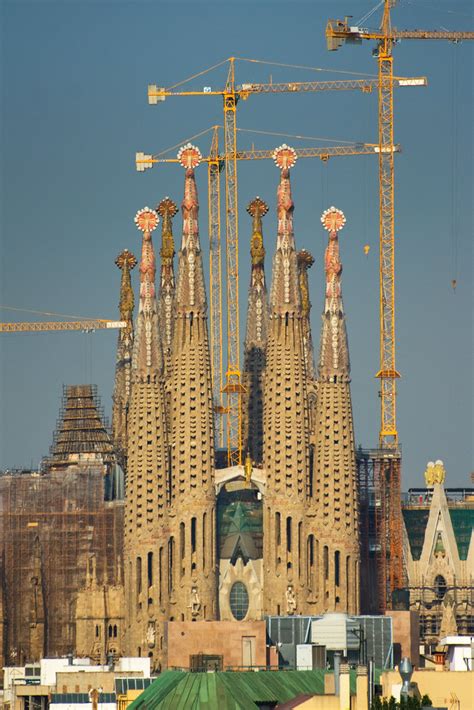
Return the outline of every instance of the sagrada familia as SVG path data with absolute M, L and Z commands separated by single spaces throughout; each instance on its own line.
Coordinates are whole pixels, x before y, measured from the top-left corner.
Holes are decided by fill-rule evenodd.
M 308 271 L 314 260 L 307 250 L 296 250 L 290 172 L 297 155 L 286 145 L 275 151 L 280 172 L 276 203 L 278 226 L 269 291 L 266 284 L 263 219 L 269 207 L 257 196 L 247 207 L 252 220 L 251 268 L 245 341 L 242 406 L 244 465 L 228 466 L 216 448 L 206 290 L 198 220 L 199 203 L 194 171 L 201 154 L 189 143 L 178 154 L 185 171 L 181 242 L 175 277 L 172 222 L 178 208 L 168 196 L 153 210 L 146 208 L 137 213 L 135 221 L 142 234 L 138 314 L 135 319 L 131 272 L 138 260 L 125 249 L 115 262 L 121 270 L 120 315 L 128 325 L 119 332 L 111 436 L 105 428 L 93 385 L 66 386 L 61 416 L 52 448 L 42 473 L 24 476 L 24 485 L 3 482 L 3 501 L 16 515 L 2 517 L 4 546 L 0 595 L 0 631 L 4 640 L 3 662 L 11 664 L 49 654 L 75 653 L 103 659 L 107 653 L 149 656 L 155 669 L 166 665 L 166 622 L 176 620 L 255 620 L 267 615 L 318 614 L 331 611 L 358 613 L 360 565 L 356 461 L 350 387 L 350 363 L 342 295 L 338 232 L 345 220 L 341 212 L 331 207 L 322 217 L 329 236 L 324 261 L 326 279 L 318 361 L 315 367 L 311 330 Z M 160 221 L 162 231 L 158 287 L 155 293 L 156 266 L 152 234 Z M 41 497 L 48 498 L 47 515 L 39 513 Z

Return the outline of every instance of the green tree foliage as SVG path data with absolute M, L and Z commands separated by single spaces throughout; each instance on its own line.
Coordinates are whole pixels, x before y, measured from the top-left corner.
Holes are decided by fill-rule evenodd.
M 398 703 L 393 696 L 388 699 L 382 699 L 377 695 L 373 700 L 371 706 L 371 710 L 420 710 L 426 707 L 432 707 L 432 702 L 428 695 L 425 694 L 421 699 L 414 697 L 408 697 L 406 700 L 403 696 Z

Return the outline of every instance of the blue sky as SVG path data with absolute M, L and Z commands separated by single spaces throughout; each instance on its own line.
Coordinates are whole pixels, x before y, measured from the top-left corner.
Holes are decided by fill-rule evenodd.
M 113 261 L 125 246 L 140 255 L 140 236 L 132 221 L 136 210 L 170 195 L 178 204 L 182 200 L 183 169 L 166 165 L 138 175 L 134 167 L 135 151 L 156 153 L 223 120 L 220 98 L 176 98 L 154 107 L 147 105 L 147 84 L 169 86 L 231 55 L 374 75 L 377 69 L 370 42 L 328 53 L 323 32 L 328 17 L 364 16 L 376 3 L 335 0 L 327 1 L 175 2 L 65 0 L 61 2 L 2 0 L 1 6 L 1 305 L 101 318 L 116 318 L 120 275 Z M 428 88 L 395 90 L 395 138 L 404 151 L 396 157 L 396 194 L 397 364 L 400 371 L 398 422 L 403 452 L 403 487 L 422 485 L 426 461 L 438 458 L 445 460 L 449 485 L 467 485 L 473 468 L 473 337 L 472 166 L 473 150 L 472 47 L 467 43 L 405 41 L 395 48 L 395 74 L 428 77 Z M 341 236 L 343 288 L 351 352 L 353 402 L 357 444 L 377 446 L 379 424 L 378 371 L 378 183 L 375 157 L 335 158 L 325 166 L 318 160 L 299 160 L 292 173 L 297 246 L 309 249 L 316 259 L 310 275 L 314 341 L 317 349 L 323 296 L 323 258 L 326 237 L 318 222 L 322 210 L 334 204 L 344 210 L 348 222 Z M 115 360 L 116 332 L 1 335 L 0 468 L 36 465 L 48 451 L 57 418 L 63 383 L 97 382 L 106 413 L 110 414 Z M 333 141 L 377 141 L 377 97 L 348 92 L 320 94 L 253 97 L 238 106 L 238 124 L 241 128 L 329 139 Z M 239 164 L 241 315 L 245 318 L 250 224 L 245 207 L 257 193 L 269 203 L 270 211 L 264 221 L 268 280 L 276 233 L 275 200 L 278 172 L 271 161 Z M 452 0 L 400 1 L 392 16 L 398 28 L 473 29 L 472 3 Z M 343 74 L 315 72 L 238 62 L 237 82 L 343 78 Z M 285 141 L 294 147 L 325 143 L 243 132 L 239 134 L 239 147 L 272 148 Z M 200 195 L 202 245 L 207 256 L 207 172 L 203 165 L 197 171 Z M 225 70 L 220 69 L 189 84 L 195 88 L 224 86 Z M 0 320 L 33 320 L 33 314 L 1 310 Z M 204 153 L 210 148 L 208 136 L 196 141 Z M 179 241 L 180 219 L 177 215 L 174 232 Z M 379 12 L 367 24 L 377 24 Z M 366 258 L 364 244 L 372 246 Z

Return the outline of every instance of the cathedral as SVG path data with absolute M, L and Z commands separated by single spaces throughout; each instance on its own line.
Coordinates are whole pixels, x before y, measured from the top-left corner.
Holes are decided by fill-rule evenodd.
M 318 363 L 314 365 L 307 270 L 314 260 L 306 250 L 296 251 L 290 173 L 297 156 L 287 145 L 274 151 L 279 174 L 276 204 L 278 223 L 270 286 L 267 292 L 263 222 L 268 206 L 257 196 L 247 208 L 252 218 L 251 269 L 245 342 L 242 404 L 245 465 L 217 467 L 206 295 L 198 217 L 199 204 L 194 172 L 201 158 L 198 149 L 188 144 L 178 154 L 184 173 L 184 198 L 182 202 L 182 238 L 174 277 L 172 220 L 178 208 L 166 197 L 154 211 L 147 208 L 136 213 L 136 223 L 142 234 L 138 315 L 134 326 L 120 334 L 114 402 L 115 441 L 120 442 L 126 476 L 124 535 L 124 580 L 126 601 L 122 639 L 125 652 L 130 655 L 150 654 L 155 665 L 163 664 L 166 646 L 165 622 L 175 620 L 253 620 L 268 615 L 318 614 L 326 611 L 359 612 L 359 553 L 356 467 L 350 386 L 350 365 L 342 295 L 338 232 L 345 220 L 341 212 L 333 207 L 322 216 L 329 237 L 325 257 L 326 282 Z M 161 216 L 162 233 L 159 285 L 155 294 L 155 260 L 152 236 Z M 121 302 L 131 303 L 130 287 L 126 281 Z
M 115 261 L 121 271 L 120 318 L 127 323 L 118 337 L 111 435 L 104 424 L 95 390 L 91 385 L 65 387 L 62 411 L 50 456 L 39 474 L 0 476 L 0 497 L 7 514 L 0 517 L 4 547 L 0 565 L 0 627 L 3 663 L 12 664 L 70 652 L 104 661 L 108 654 L 150 657 L 155 671 L 166 667 L 167 621 L 256 620 L 268 615 L 313 615 L 329 612 L 359 613 L 360 553 L 356 459 L 350 387 L 350 363 L 342 295 L 339 233 L 346 221 L 342 212 L 331 206 L 322 216 L 322 228 L 327 230 L 319 353 L 315 359 L 311 329 L 308 272 L 314 257 L 296 246 L 290 173 L 297 159 L 294 150 L 284 144 L 274 152 L 279 176 L 276 193 L 277 232 L 270 277 L 267 284 L 263 222 L 269 206 L 258 196 L 248 204 L 251 264 L 241 395 L 244 464 L 230 466 L 216 445 L 207 302 L 199 228 L 199 205 L 195 174 L 202 155 L 189 143 L 177 155 L 184 170 L 181 241 L 176 261 L 173 225 L 178 206 L 167 196 L 153 209 L 139 210 L 134 220 L 142 236 L 137 316 L 130 274 L 138 260 L 126 249 Z M 153 238 L 158 225 L 161 229 L 158 276 Z M 35 491 L 49 491 L 47 500 L 33 502 Z M 25 551 L 16 556 L 17 541 L 21 540 Z M 13 494 L 19 502 L 10 508 Z

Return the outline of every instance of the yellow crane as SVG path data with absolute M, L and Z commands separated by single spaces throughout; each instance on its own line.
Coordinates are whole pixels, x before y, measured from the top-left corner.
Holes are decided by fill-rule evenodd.
M 66 330 L 69 331 L 84 331 L 88 332 L 103 329 L 122 329 L 128 325 L 125 321 L 116 321 L 100 319 L 90 319 L 88 320 L 68 321 L 34 322 L 6 322 L 0 323 L 0 333 L 23 332 L 56 331 Z
M 398 449 L 398 435 L 396 415 L 396 381 L 400 376 L 396 368 L 394 254 L 395 246 L 394 217 L 394 161 L 392 148 L 394 139 L 393 116 L 393 45 L 401 39 L 448 40 L 455 42 L 474 39 L 474 32 L 462 32 L 415 30 L 398 30 L 392 26 L 390 13 L 397 0 L 384 0 L 384 8 L 380 29 L 372 29 L 350 24 L 350 15 L 343 20 L 329 20 L 326 29 L 327 46 L 330 51 L 336 51 L 344 42 L 360 43 L 364 40 L 377 40 L 378 76 L 379 159 L 380 204 L 379 209 L 380 250 L 380 369 L 377 375 L 381 383 L 381 417 L 379 444 L 381 449 Z
M 223 447 L 223 436 L 224 430 L 222 416 L 229 412 L 229 407 L 225 407 L 222 402 L 223 382 L 223 346 L 221 245 L 220 202 L 220 183 L 219 176 L 224 164 L 225 157 L 219 153 L 218 132 L 221 126 L 214 126 L 209 156 L 202 159 L 208 164 L 208 219 L 210 252 L 209 256 L 210 278 L 210 331 L 212 374 L 214 409 L 216 414 L 216 426 L 218 443 Z M 317 146 L 297 148 L 296 155 L 300 158 L 319 158 L 326 163 L 330 157 L 378 154 L 379 148 L 378 144 L 364 143 L 349 143 L 345 145 L 321 147 Z M 156 164 L 179 163 L 178 158 L 166 158 L 138 152 L 136 156 L 136 170 L 142 172 Z M 253 148 L 237 151 L 237 160 L 252 160 L 273 159 L 274 150 L 264 150 Z M 401 149 L 399 145 L 394 145 L 393 150 L 398 153 Z
M 177 88 L 192 79 L 202 75 L 220 65 L 216 65 L 167 89 L 153 85 L 148 86 L 148 102 L 154 106 L 172 96 L 219 96 L 223 97 L 224 123 L 225 212 L 226 216 L 226 274 L 227 296 L 227 360 L 226 383 L 223 390 L 227 395 L 227 441 L 229 466 L 242 464 L 242 433 L 241 400 L 242 390 L 240 365 L 239 314 L 238 231 L 238 197 L 237 164 L 238 157 L 237 144 L 236 107 L 240 99 L 246 100 L 252 95 L 284 93 L 311 92 L 333 90 L 359 90 L 365 93 L 371 93 L 378 85 L 378 79 L 367 78 L 325 81 L 271 83 L 245 83 L 235 86 L 235 56 L 225 61 L 230 62 L 225 88 L 217 91 L 205 86 L 202 91 L 192 90 L 181 90 Z M 391 77 L 400 86 L 426 85 L 426 78 L 409 78 Z
M 403 586 L 402 525 L 400 499 L 401 486 L 396 407 L 396 381 L 400 376 L 396 368 L 395 299 L 395 288 L 394 171 L 393 146 L 394 136 L 393 113 L 393 45 L 401 39 L 446 40 L 456 42 L 474 39 L 474 32 L 462 32 L 415 30 L 398 30 L 392 26 L 390 13 L 397 0 L 383 0 L 384 8 L 380 29 L 372 29 L 350 24 L 350 15 L 343 20 L 329 20 L 326 29 L 327 46 L 330 51 L 336 50 L 344 43 L 361 43 L 363 39 L 377 41 L 378 75 L 379 188 L 379 219 L 380 281 L 379 301 L 380 319 L 380 369 L 377 375 L 381 383 L 380 397 L 381 403 L 379 442 L 380 451 L 375 458 L 374 478 L 375 494 L 375 524 L 377 543 L 377 581 L 379 610 L 383 611 L 390 602 L 391 593 Z

